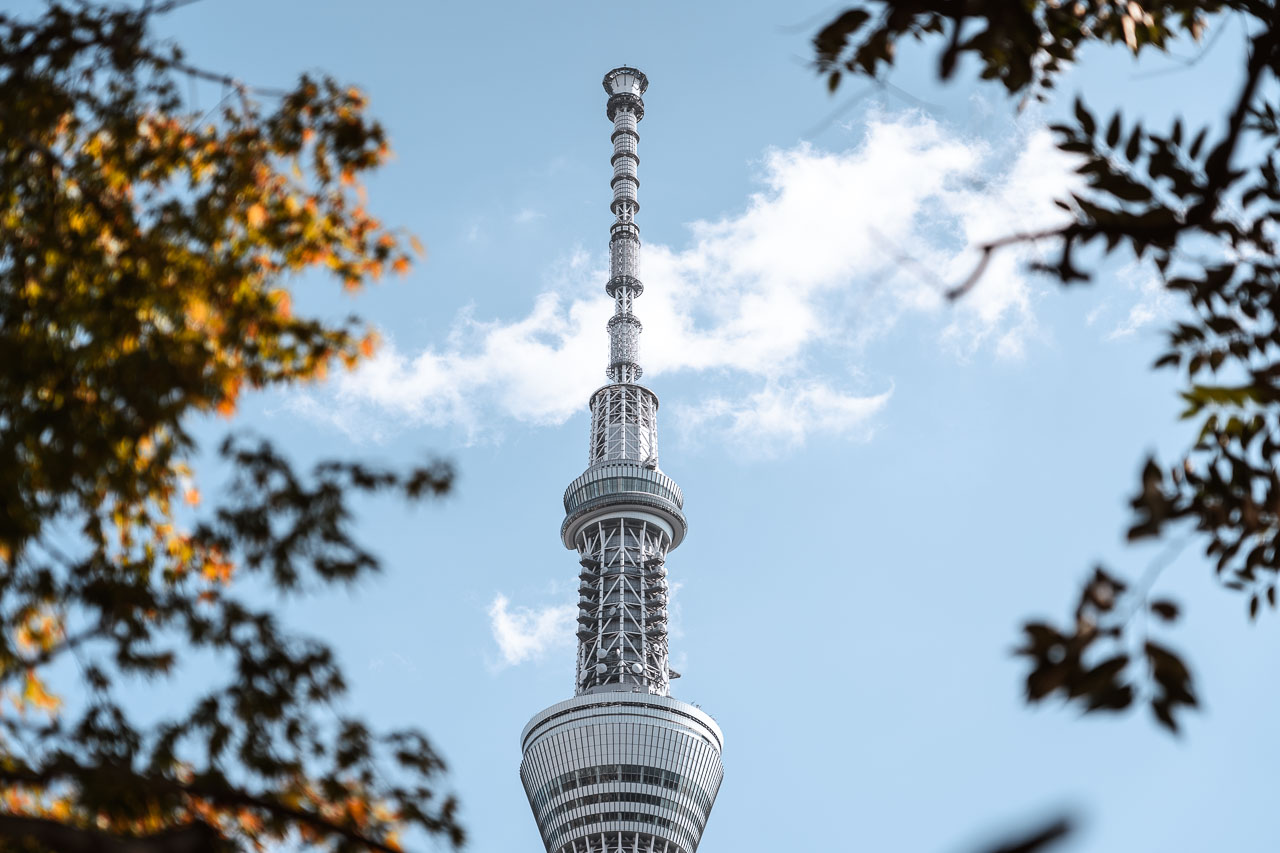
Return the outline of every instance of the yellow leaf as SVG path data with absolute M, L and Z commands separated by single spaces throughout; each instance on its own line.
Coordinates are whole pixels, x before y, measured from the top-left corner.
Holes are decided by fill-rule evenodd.
M 23 694 L 23 699 L 30 704 L 41 710 L 52 712 L 60 705 L 60 700 L 55 696 L 47 692 L 43 684 L 31 669 L 26 672 L 26 679 Z
M 1139 49 L 1136 38 L 1135 23 L 1133 18 L 1126 14 L 1122 19 L 1122 25 L 1125 41 L 1130 50 L 1136 54 Z
M 291 315 L 291 295 L 288 290 L 280 289 L 271 291 L 269 297 L 275 306 L 276 313 L 283 319 L 288 319 Z

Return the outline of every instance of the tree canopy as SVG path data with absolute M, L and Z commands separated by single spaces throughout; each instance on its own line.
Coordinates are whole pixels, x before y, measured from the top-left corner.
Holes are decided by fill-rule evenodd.
M 371 355 L 376 339 L 355 317 L 335 324 L 292 311 L 289 277 L 319 268 L 349 290 L 409 266 L 417 242 L 367 211 L 360 177 L 385 161 L 389 147 L 360 90 L 308 75 L 287 91 L 262 90 L 187 63 L 180 49 L 149 34 L 154 19 L 183 4 L 174 0 L 134 8 L 54 2 L 36 19 L 0 15 L 0 453 L 0 684 L 14 710 L 0 711 L 0 847 L 25 850 L 112 851 L 256 849 L 287 838 L 334 850 L 398 850 L 400 832 L 417 828 L 457 846 L 464 839 L 452 799 L 436 792 L 443 764 L 424 735 L 413 729 L 379 732 L 340 711 L 345 680 L 330 648 L 293 634 L 237 587 L 290 593 L 363 578 L 379 563 L 352 535 L 352 496 L 381 491 L 414 500 L 446 492 L 453 472 L 440 461 L 402 472 L 343 461 L 323 462 L 304 475 L 266 441 L 232 437 L 220 447 L 233 480 L 226 493 L 204 502 L 192 478 L 192 418 L 202 413 L 232 414 L 244 390 L 302 382 Z M 193 663 L 216 668 L 188 710 L 142 715 L 127 699 L 131 684 L 171 677 Z M 184 92 L 192 80 L 214 82 L 226 94 L 213 109 L 200 109 Z M 79 680 L 75 697 L 53 695 L 47 673 L 59 667 Z
M 971 275 L 948 291 L 956 299 L 980 284 L 990 257 L 1013 246 L 1034 243 L 1052 248 L 1053 258 L 1034 267 L 1063 286 L 1089 281 L 1107 254 L 1125 252 L 1152 265 L 1168 291 L 1182 298 L 1186 316 L 1167 331 L 1167 350 L 1154 365 L 1183 377 L 1184 418 L 1195 421 L 1196 434 L 1185 454 L 1171 461 L 1147 460 L 1134 497 L 1129 539 L 1164 538 L 1183 530 L 1203 543 L 1221 588 L 1243 595 L 1250 620 L 1276 604 L 1280 557 L 1280 234 L 1280 12 L 1273 0 L 881 0 L 848 7 L 814 36 L 814 63 L 834 92 L 848 74 L 882 77 L 893 65 L 897 46 L 906 38 L 936 46 L 938 75 L 945 80 L 975 66 L 983 79 L 998 81 L 1011 96 L 1045 101 L 1086 44 L 1098 42 L 1133 52 L 1164 51 L 1176 39 L 1198 40 L 1230 15 L 1241 21 L 1248 37 L 1239 89 L 1225 100 L 1221 123 L 1195 128 L 1176 118 L 1166 127 L 1148 127 L 1129 110 L 1098 116 L 1085 99 L 1076 98 L 1068 121 L 1052 126 L 1059 149 L 1075 156 L 1086 187 L 1056 201 L 1071 221 L 1054 228 L 1009 234 L 976 247 L 978 258 Z M 1143 610 L 1165 624 L 1179 618 L 1179 603 L 1151 595 L 1162 564 L 1158 562 L 1135 584 L 1100 566 L 1092 572 L 1065 627 L 1038 620 L 1026 623 L 1020 653 L 1029 664 L 1025 695 L 1031 703 L 1058 696 L 1088 712 L 1118 711 L 1145 701 L 1160 724 L 1175 732 L 1181 710 L 1198 705 L 1190 668 L 1177 653 L 1148 634 L 1148 620 L 1132 618 Z

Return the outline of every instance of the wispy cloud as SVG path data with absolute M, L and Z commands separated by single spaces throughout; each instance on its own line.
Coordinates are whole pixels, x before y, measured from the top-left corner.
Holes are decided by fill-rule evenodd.
M 1131 291 L 1136 291 L 1137 299 L 1130 307 L 1126 316 L 1107 336 L 1108 340 L 1116 340 L 1132 336 L 1141 330 L 1154 324 L 1161 323 L 1173 317 L 1184 303 L 1168 290 L 1153 270 L 1140 267 L 1135 264 L 1120 273 L 1120 277 Z
M 1061 219 L 1050 201 L 1068 185 L 1070 169 L 1044 132 L 1012 133 L 998 145 L 960 136 L 918 113 L 873 116 L 860 143 L 844 152 L 823 151 L 807 144 L 766 153 L 760 164 L 760 187 L 736 213 L 692 224 L 687 246 L 645 245 L 642 274 L 647 290 L 637 308 L 645 324 L 641 353 L 647 376 L 696 372 L 705 377 L 703 402 L 670 407 L 686 426 L 742 439 L 757 436 L 794 446 L 814 432 L 865 438 L 888 400 L 892 377 L 861 364 L 866 344 L 887 334 L 905 316 L 935 316 L 936 345 L 964 359 L 984 349 L 1001 358 L 1019 358 L 1037 333 L 1033 287 L 1022 271 L 1027 255 L 1013 250 L 997 257 L 976 289 L 953 307 L 941 295 L 946 285 L 964 278 L 975 259 L 967 247 L 979 240 Z M 605 257 L 570 251 L 524 317 L 481 321 L 464 311 L 446 342 L 410 352 L 391 341 L 375 359 L 331 386 L 331 411 L 399 414 L 401 422 L 460 427 L 473 437 L 505 419 L 538 424 L 563 423 L 597 384 L 604 355 L 602 328 L 612 308 L 600 285 L 605 276 Z
M 695 405 L 677 406 L 676 413 L 681 428 L 689 435 L 711 433 L 725 436 L 736 444 L 753 450 L 760 455 L 772 455 L 781 450 L 801 444 L 809 434 L 843 435 L 863 439 L 871 439 L 873 418 L 888 402 L 892 391 L 869 396 L 842 393 L 818 382 L 809 384 L 775 385 L 737 399 L 714 396 Z
M 543 218 L 547 215 L 544 212 L 530 208 L 523 208 L 514 215 L 513 220 L 516 224 L 527 224 Z
M 1164 326 L 1184 309 L 1185 303 L 1166 288 L 1155 268 L 1145 261 L 1131 261 L 1113 272 L 1110 277 L 1120 286 L 1109 288 L 1099 303 L 1089 310 L 1084 319 L 1086 326 L 1107 328 L 1103 336 L 1107 342 L 1123 341 L 1155 326 Z
M 497 594 L 491 603 L 488 612 L 492 634 L 501 656 L 501 666 L 512 666 L 541 658 L 548 650 L 569 645 L 573 637 L 573 627 L 577 609 L 573 604 L 553 605 L 541 608 L 511 607 L 506 595 Z

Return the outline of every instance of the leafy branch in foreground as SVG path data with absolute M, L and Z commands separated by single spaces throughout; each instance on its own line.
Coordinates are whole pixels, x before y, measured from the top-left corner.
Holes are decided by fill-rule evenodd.
M 17 746 L 0 766 L 0 784 L 10 789 L 10 815 L 0 817 L 0 835 L 42 839 L 48 849 L 67 849 L 60 840 L 103 831 L 131 838 L 171 835 L 175 827 L 200 824 L 190 837 L 262 843 L 295 835 L 340 849 L 394 850 L 398 828 L 414 825 L 461 842 L 453 799 L 435 797 L 432 786 L 443 765 L 423 735 L 409 730 L 376 735 L 359 721 L 323 714 L 346 689 L 332 652 L 321 643 L 289 636 L 270 613 L 231 596 L 236 574 L 260 575 L 271 587 L 288 591 L 313 583 L 353 582 L 379 567 L 374 556 L 351 537 L 349 500 L 355 494 L 385 491 L 415 500 L 447 491 L 453 473 L 441 463 L 404 474 L 350 463 L 320 463 L 309 477 L 300 477 L 268 443 L 246 446 L 228 441 L 222 451 L 236 473 L 227 500 L 161 555 L 145 544 L 70 560 L 54 548 L 33 548 L 4 575 L 0 591 L 3 625 L 30 625 L 32 608 L 58 615 L 13 643 L 0 642 L 0 687 L 70 656 L 91 693 L 74 721 L 61 714 L 43 725 L 25 716 L 0 718 L 7 742 Z M 188 658 L 210 654 L 229 661 L 230 678 L 195 700 L 189 713 L 140 726 L 115 696 L 141 678 L 164 677 Z M 55 710 L 26 686 L 25 703 Z
M 1250 619 L 1256 617 L 1263 602 L 1274 607 L 1280 565 L 1280 212 L 1280 11 L 1273 0 L 1029 0 L 1023 4 L 989 0 L 869 0 L 841 13 L 814 37 L 815 66 L 834 92 L 845 73 L 879 76 L 893 65 L 895 46 L 904 39 L 940 41 L 938 74 L 949 80 L 967 58 L 1010 94 L 1047 100 L 1058 76 L 1088 43 L 1123 44 L 1136 55 L 1148 48 L 1163 52 L 1177 37 L 1198 40 L 1209 25 L 1224 26 L 1228 15 L 1237 17 L 1248 38 L 1239 85 L 1220 125 L 1188 128 L 1177 118 L 1167 128 L 1151 129 L 1121 111 L 1099 118 L 1078 98 L 1070 121 L 1052 126 L 1059 149 L 1076 157 L 1086 188 L 1057 201 L 1069 219 L 1064 225 L 1005 236 L 977 246 L 978 260 L 971 274 L 947 293 L 957 299 L 979 284 L 993 254 L 1030 242 L 1052 247 L 1056 257 L 1033 267 L 1063 285 L 1089 280 L 1100 258 L 1122 249 L 1151 265 L 1169 291 L 1184 297 L 1187 316 L 1168 331 L 1169 348 L 1155 366 L 1185 371 L 1186 418 L 1198 419 L 1198 438 L 1185 456 L 1167 468 L 1151 461 L 1143 471 L 1129 538 L 1159 537 L 1182 525 L 1201 535 L 1224 587 L 1247 594 Z M 1029 657 L 1028 700 L 1059 696 L 1089 711 L 1114 710 L 1132 703 L 1132 671 L 1145 661 L 1152 709 L 1161 724 L 1176 731 L 1176 711 L 1196 704 L 1188 667 L 1172 650 L 1149 644 L 1141 655 L 1122 653 L 1093 657 L 1107 641 L 1120 641 L 1132 622 L 1101 602 L 1125 590 L 1120 580 L 1098 572 L 1084 588 L 1073 628 L 1063 631 L 1029 622 L 1021 653 Z M 1145 607 L 1145 596 L 1126 610 Z
M 234 476 L 225 498 L 204 510 L 188 462 L 199 449 L 186 428 L 194 414 L 232 413 L 243 390 L 319 378 L 335 361 L 351 366 L 372 353 L 376 339 L 354 319 L 335 324 L 293 313 L 286 276 L 324 269 L 350 290 L 409 263 L 413 240 L 385 227 L 366 210 L 360 177 L 386 160 L 384 131 L 366 115 L 365 95 L 327 78 L 303 77 L 293 89 L 266 92 L 187 64 L 179 50 L 147 36 L 153 18 L 184 5 L 176 1 L 130 8 L 54 3 L 34 21 L 0 14 L 0 400 L 0 691 L 15 711 L 0 710 L 0 846 L 9 851 L 199 851 L 254 849 L 288 838 L 331 850 L 397 850 L 404 829 L 422 830 L 457 846 L 463 839 L 453 800 L 436 792 L 443 765 L 423 734 L 410 730 L 378 733 L 335 709 L 346 683 L 329 647 L 291 634 L 258 601 L 264 591 L 294 592 L 367 577 L 379 563 L 351 534 L 352 499 L 379 491 L 415 501 L 447 492 L 453 471 L 439 462 L 408 473 L 330 461 L 301 476 L 269 443 L 227 442 L 221 451 Z M 205 692 L 188 708 L 138 708 L 138 684 L 172 677 L 201 666 Z M 201 110 L 182 96 L 191 79 L 218 82 L 227 94 L 213 110 Z M 74 679 L 78 687 L 56 696 L 49 685 Z M 247 576 L 255 595 L 235 596 Z

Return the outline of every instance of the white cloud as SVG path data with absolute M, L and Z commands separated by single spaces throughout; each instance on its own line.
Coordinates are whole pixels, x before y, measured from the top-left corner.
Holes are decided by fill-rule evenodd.
M 1136 291 L 1139 299 L 1130 306 L 1128 314 L 1107 336 L 1107 340 L 1115 340 L 1132 336 L 1142 329 L 1172 318 L 1183 304 L 1174 294 L 1167 290 L 1154 271 L 1134 264 L 1122 271 L 1119 276 L 1131 291 Z
M 998 253 L 977 287 L 955 305 L 947 305 L 942 290 L 967 275 L 976 259 L 968 247 L 983 239 L 1060 220 L 1051 202 L 1069 182 L 1069 168 L 1044 131 L 1008 135 L 996 145 L 958 135 L 918 113 L 873 116 L 859 145 L 837 153 L 805 145 L 767 152 L 761 164 L 761 187 L 738 212 L 691 224 L 688 246 L 645 245 L 641 275 L 647 288 L 636 308 L 645 324 L 641 359 L 648 375 L 701 372 L 706 402 L 671 406 L 689 427 L 795 445 L 812 432 L 867 437 L 873 416 L 887 403 L 889 377 L 850 384 L 867 344 L 886 335 L 904 316 L 931 316 L 938 345 L 963 358 L 987 349 L 1000 358 L 1018 358 L 1037 332 L 1033 290 L 1023 271 L 1026 251 Z M 398 415 L 401 422 L 460 427 L 473 436 L 505 418 L 536 424 L 563 423 L 598 384 L 607 348 L 602 330 L 612 305 L 602 291 L 606 258 L 573 251 L 522 319 L 481 321 L 464 311 L 446 342 L 409 353 L 392 341 L 371 362 L 332 385 L 337 399 L 324 405 L 328 419 Z
M 512 607 L 505 595 L 497 594 L 491 603 L 488 612 L 492 634 L 500 652 L 502 665 L 513 666 L 529 660 L 538 660 L 550 649 L 570 645 L 573 637 L 573 627 L 578 608 L 572 604 L 547 606 L 542 608 Z
M 1087 312 L 1084 321 L 1087 327 L 1110 326 L 1103 336 L 1106 341 L 1113 342 L 1130 338 L 1142 331 L 1157 325 L 1163 327 L 1185 309 L 1185 303 L 1165 287 L 1161 277 L 1150 263 L 1135 260 L 1126 263 L 1108 275 L 1120 287 L 1111 287 L 1096 305 Z M 1117 320 L 1120 311 L 1124 315 Z
M 546 216 L 545 212 L 530 208 L 523 208 L 516 213 L 512 220 L 517 224 L 529 224 Z
M 683 429 L 695 437 L 708 431 L 725 435 L 732 441 L 761 455 L 771 455 L 782 449 L 802 444 L 809 433 L 842 435 L 869 440 L 872 433 L 870 421 L 888 402 L 891 390 L 872 396 L 860 396 L 841 393 L 819 383 L 785 386 L 773 385 L 737 400 L 716 396 L 694 406 L 677 408 L 677 416 Z

